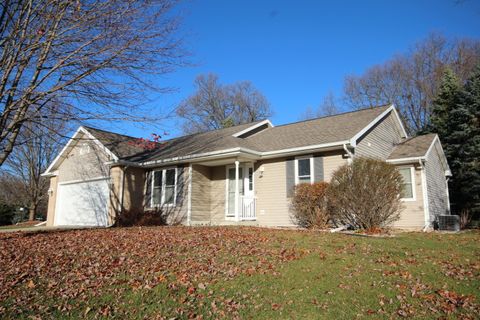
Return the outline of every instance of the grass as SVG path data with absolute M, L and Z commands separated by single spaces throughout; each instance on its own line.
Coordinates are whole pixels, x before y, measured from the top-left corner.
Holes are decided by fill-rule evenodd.
M 0 318 L 25 318 L 36 315 L 46 318 L 87 318 L 110 317 L 122 319 L 165 318 L 179 318 L 314 319 L 391 318 L 406 317 L 427 319 L 448 318 L 476 319 L 480 313 L 480 267 L 479 232 L 467 232 L 456 234 L 426 233 L 403 233 L 391 238 L 376 238 L 324 233 L 250 228 L 213 228 L 156 227 L 101 230 L 70 231 L 30 235 L 3 235 L 0 239 Z

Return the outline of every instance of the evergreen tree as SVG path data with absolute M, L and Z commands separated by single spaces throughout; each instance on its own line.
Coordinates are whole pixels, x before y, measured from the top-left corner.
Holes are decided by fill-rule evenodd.
M 461 86 L 459 80 L 451 69 L 446 69 L 443 76 L 436 99 L 434 101 L 430 119 L 431 123 L 430 130 L 438 134 L 442 142 L 445 143 L 448 135 L 448 120 L 450 111 L 454 109 L 459 102 L 460 98 Z
M 473 213 L 480 214 L 480 65 L 477 66 L 472 75 L 467 81 L 463 90 L 461 105 L 466 111 L 467 116 L 464 125 L 464 135 L 459 135 L 458 139 L 465 138 L 462 143 L 463 161 L 460 166 L 462 189 L 464 193 L 461 199 L 465 201 L 464 208 L 472 211 Z
M 438 133 L 453 175 L 450 184 L 450 196 L 456 213 L 467 212 L 473 213 L 478 210 L 480 187 L 480 169 L 479 165 L 480 149 L 480 132 L 479 128 L 480 110 L 480 65 L 463 87 L 452 71 L 448 70 L 445 73 L 432 109 L 431 126 L 432 131 Z

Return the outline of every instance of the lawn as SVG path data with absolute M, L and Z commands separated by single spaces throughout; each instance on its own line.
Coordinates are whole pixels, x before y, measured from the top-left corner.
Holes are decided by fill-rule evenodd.
M 375 238 L 315 232 L 250 228 L 222 228 L 153 227 L 86 230 L 40 233 L 18 233 L 0 234 L 0 318 L 100 318 L 107 317 L 121 319 L 221 318 L 300 319 L 322 318 L 331 319 L 416 317 L 421 318 L 478 318 L 480 313 L 480 232 L 471 232 L 456 234 L 422 233 L 404 233 L 392 238 Z

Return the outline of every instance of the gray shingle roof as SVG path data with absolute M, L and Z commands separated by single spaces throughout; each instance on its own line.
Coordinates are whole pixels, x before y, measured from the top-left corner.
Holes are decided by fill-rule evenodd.
M 356 111 L 304 121 L 273 127 L 265 130 L 258 134 L 247 139 L 252 149 L 262 151 L 270 151 L 322 144 L 337 142 L 351 139 L 377 117 L 385 111 L 389 106 L 372 108 Z
M 162 142 L 160 147 L 152 151 L 145 150 L 131 144 L 136 138 L 91 128 L 87 128 L 90 132 L 118 157 L 128 161 L 139 162 L 152 161 L 179 157 L 240 147 L 262 152 L 272 151 L 337 142 L 351 139 L 371 122 L 386 110 L 389 106 L 372 108 L 354 111 L 332 116 L 297 122 L 268 128 L 245 138 L 237 138 L 232 135 L 254 125 L 260 121 L 240 125 L 228 128 L 176 138 Z
M 131 157 L 128 157 L 124 160 L 133 161 L 152 161 L 196 154 L 241 147 L 247 148 L 248 146 L 247 142 L 243 139 L 234 137 L 232 135 L 254 125 L 260 121 L 244 124 L 222 129 L 184 136 L 161 142 L 161 146 L 156 150 L 137 154 Z
M 428 134 L 414 137 L 407 139 L 401 143 L 396 146 L 391 153 L 388 158 L 388 160 L 397 159 L 416 157 L 421 157 L 425 156 L 428 150 L 436 136 L 436 134 Z
M 136 144 L 135 143 L 138 139 L 138 138 L 111 132 L 98 129 L 92 127 L 84 126 L 89 132 L 107 148 L 113 153 L 120 158 L 124 158 L 138 154 L 144 152 L 144 149 Z

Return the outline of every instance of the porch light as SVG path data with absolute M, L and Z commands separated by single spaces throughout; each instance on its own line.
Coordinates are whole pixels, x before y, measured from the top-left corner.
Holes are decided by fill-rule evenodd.
M 263 174 L 265 170 L 264 166 L 262 166 L 259 168 L 260 176 L 261 177 L 263 177 Z
M 53 190 L 52 188 L 49 188 L 47 193 L 49 193 L 47 194 L 51 197 L 52 196 L 54 191 Z

